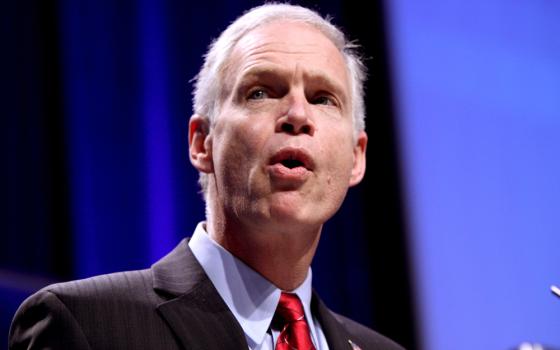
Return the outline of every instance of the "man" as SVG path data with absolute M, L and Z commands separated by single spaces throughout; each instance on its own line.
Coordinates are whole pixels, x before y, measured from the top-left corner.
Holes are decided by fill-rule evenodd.
M 339 208 L 349 187 L 360 182 L 364 174 L 367 137 L 364 131 L 363 81 L 365 73 L 361 63 L 340 31 L 309 9 L 284 4 L 269 4 L 253 9 L 231 24 L 211 46 L 196 81 L 194 96 L 194 112 L 189 125 L 190 160 L 199 171 L 207 209 L 206 222 L 199 224 L 190 240 L 185 240 L 167 256 L 147 270 L 119 273 L 49 286 L 29 298 L 17 311 L 10 334 L 10 348 L 106 349 L 402 349 L 398 345 L 371 330 L 328 310 L 311 289 L 311 264 L 323 225 Z

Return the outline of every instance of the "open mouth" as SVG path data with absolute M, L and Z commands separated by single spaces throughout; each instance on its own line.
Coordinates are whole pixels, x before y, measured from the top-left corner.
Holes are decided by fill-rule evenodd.
M 290 169 L 303 168 L 307 170 L 312 171 L 314 167 L 314 164 L 312 159 L 305 150 L 293 148 L 285 148 L 276 153 L 271 159 L 270 162 L 271 165 L 280 164 L 286 168 Z
M 295 159 L 287 159 L 280 162 L 281 164 L 290 169 L 292 169 L 298 167 L 304 167 L 304 163 L 302 161 Z

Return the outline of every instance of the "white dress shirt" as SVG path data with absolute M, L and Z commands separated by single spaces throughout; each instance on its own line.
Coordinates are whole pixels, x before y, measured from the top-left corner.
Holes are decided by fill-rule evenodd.
M 278 330 L 273 330 L 270 326 L 280 298 L 281 290 L 257 272 L 238 259 L 210 238 L 205 229 L 205 223 L 201 222 L 197 226 L 193 235 L 189 242 L 189 246 L 198 261 L 244 331 L 250 350 L 273 350 L 279 334 Z M 312 340 L 317 350 L 327 350 L 328 346 L 324 334 L 318 321 L 311 314 L 310 305 L 312 293 L 311 282 L 313 276 L 310 267 L 306 278 L 302 284 L 290 293 L 296 293 L 302 302 L 306 319 L 309 325 Z

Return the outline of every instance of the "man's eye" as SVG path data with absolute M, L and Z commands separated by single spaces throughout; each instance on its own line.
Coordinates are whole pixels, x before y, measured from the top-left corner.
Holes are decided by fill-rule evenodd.
M 258 100 L 268 98 L 268 96 L 267 92 L 263 89 L 256 89 L 252 91 L 251 91 L 248 96 L 248 99 L 253 100 Z
M 335 101 L 330 97 L 328 96 L 320 96 L 316 98 L 313 101 L 314 104 L 325 105 L 336 105 Z

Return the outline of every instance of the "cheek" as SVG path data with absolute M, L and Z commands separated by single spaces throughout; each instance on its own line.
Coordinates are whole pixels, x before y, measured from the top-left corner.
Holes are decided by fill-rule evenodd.
M 323 150 L 326 161 L 327 167 L 331 176 L 328 182 L 332 185 L 341 184 L 339 185 L 347 186 L 350 178 L 353 165 L 353 150 L 352 143 L 348 141 L 349 137 L 343 137 L 339 135 L 335 135 L 330 138 L 330 145 L 334 145 Z
M 330 218 L 339 209 L 347 193 L 349 186 L 352 167 L 352 149 L 344 144 L 344 140 L 340 139 L 338 145 L 344 145 L 340 147 L 329 148 L 325 153 L 327 162 L 325 169 L 324 177 L 321 182 L 324 185 L 318 188 L 319 193 L 317 195 L 317 203 L 321 203 L 321 206 Z
M 241 182 L 246 182 L 252 169 L 259 165 L 259 157 L 262 147 L 262 139 L 256 127 L 251 125 L 230 124 L 222 128 L 223 132 L 218 132 L 215 137 L 215 151 L 214 155 L 217 180 L 227 186 L 230 191 L 236 187 L 240 187 Z
M 321 181 L 322 185 L 318 189 L 318 200 L 329 206 L 331 210 L 336 210 L 342 202 L 347 192 L 349 185 L 352 168 L 353 160 L 352 150 L 347 141 L 340 137 L 333 137 L 332 142 L 321 150 L 321 155 L 324 162 L 324 170 Z M 336 145 L 334 147 L 330 145 Z

